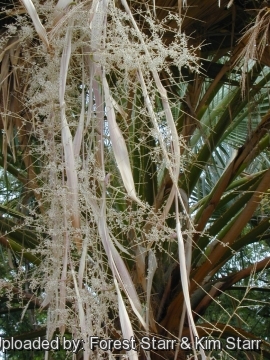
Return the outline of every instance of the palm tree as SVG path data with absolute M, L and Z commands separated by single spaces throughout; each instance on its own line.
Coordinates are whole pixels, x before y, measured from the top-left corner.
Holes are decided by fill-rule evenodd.
M 1 279 L 3 312 L 8 313 L 7 292 L 14 303 L 14 311 L 42 309 L 47 311 L 47 318 L 41 315 L 29 333 L 17 337 L 23 339 L 46 335 L 49 340 L 57 334 L 81 338 L 88 344 L 88 336 L 116 339 L 149 336 L 160 339 L 160 348 L 127 351 L 131 359 L 185 359 L 191 351 L 202 358 L 219 353 L 203 347 L 164 349 L 162 339 L 186 339 L 189 344 L 204 336 L 221 341 L 224 351 L 239 359 L 248 355 L 246 346 L 238 355 L 225 345 L 228 337 L 263 341 L 261 346 L 254 347 L 252 357 L 270 358 L 267 330 L 270 324 L 264 318 L 267 301 L 269 257 L 268 250 L 269 226 L 269 109 L 268 10 L 263 3 L 232 1 L 225 5 L 214 0 L 203 3 L 194 0 L 182 5 L 177 2 L 113 2 L 99 1 L 77 3 L 61 0 L 53 8 L 48 1 L 41 3 L 23 0 L 21 5 L 7 5 L 1 16 L 0 80 L 1 138 L 2 146 L 1 244 L 14 269 L 10 271 L 6 260 Z M 97 358 L 103 351 L 85 346 L 85 351 L 76 358 Z

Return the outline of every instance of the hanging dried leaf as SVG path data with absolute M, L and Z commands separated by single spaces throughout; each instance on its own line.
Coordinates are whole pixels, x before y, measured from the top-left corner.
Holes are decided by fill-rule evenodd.
M 67 29 L 66 40 L 66 46 L 63 51 L 61 61 L 60 75 L 59 96 L 60 103 L 61 109 L 62 133 L 62 143 L 64 150 L 66 170 L 67 179 L 67 183 L 69 190 L 69 196 L 70 204 L 69 204 L 72 214 L 72 224 L 75 230 L 74 240 L 78 249 L 80 251 L 82 242 L 80 234 L 80 213 L 78 205 L 78 183 L 72 139 L 72 137 L 65 113 L 65 101 L 64 99 L 69 62 L 71 54 L 71 47 L 72 25 Z
M 112 146 L 117 165 L 119 170 L 125 187 L 129 196 L 135 201 L 142 206 L 143 205 L 136 195 L 135 187 L 131 169 L 128 153 L 124 138 L 116 121 L 114 109 L 111 99 L 109 88 L 105 75 L 103 73 L 103 85 L 105 97 L 106 109 L 108 121 L 108 124 Z
M 32 20 L 36 30 L 41 39 L 44 43 L 49 50 L 49 42 L 48 40 L 46 31 L 42 24 L 35 8 L 31 0 L 21 0 Z

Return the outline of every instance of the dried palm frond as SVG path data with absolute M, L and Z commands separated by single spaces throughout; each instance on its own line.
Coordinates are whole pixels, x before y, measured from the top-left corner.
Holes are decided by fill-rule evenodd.
M 239 40 L 239 43 L 243 45 L 243 49 L 238 56 L 236 61 L 238 62 L 241 60 L 241 65 L 242 77 L 241 81 L 243 94 L 246 89 L 246 80 L 247 74 L 249 70 L 252 65 L 251 62 L 254 61 L 260 61 L 266 65 L 270 65 L 269 58 L 270 45 L 269 41 L 270 21 L 270 8 L 266 7 L 259 11 L 255 19 L 254 24 L 247 29 L 244 34 Z

